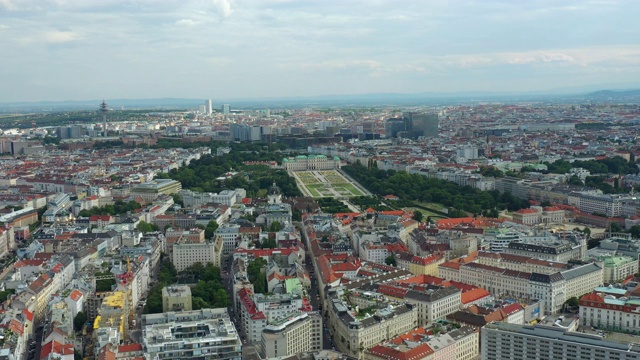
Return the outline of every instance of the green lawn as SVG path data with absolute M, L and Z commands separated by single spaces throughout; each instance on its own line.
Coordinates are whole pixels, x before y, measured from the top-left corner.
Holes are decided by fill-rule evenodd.
M 315 198 L 330 197 L 335 197 L 335 194 L 330 190 L 332 189 L 342 196 L 347 197 L 364 196 L 364 192 L 359 189 L 335 171 L 321 171 L 317 173 L 322 174 L 327 182 L 325 183 L 320 182 L 311 172 L 297 172 L 297 179 L 301 186 L 307 189 L 310 194 Z

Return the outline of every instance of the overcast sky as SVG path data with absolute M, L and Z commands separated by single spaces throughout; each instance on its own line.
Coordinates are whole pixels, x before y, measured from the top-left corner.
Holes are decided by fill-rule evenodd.
M 624 88 L 640 86 L 640 1 L 580 0 L 576 1 L 472 0 L 431 1 L 324 0 L 320 1 L 252 0 L 119 0 L 0 0 L 0 102 L 22 101 L 176 97 L 189 98 L 262 98 L 335 94 L 493 91 L 535 91 L 593 85 Z

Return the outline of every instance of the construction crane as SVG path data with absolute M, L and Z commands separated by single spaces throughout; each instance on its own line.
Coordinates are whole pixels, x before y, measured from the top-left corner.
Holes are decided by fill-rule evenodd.
M 120 284 L 125 286 L 125 294 L 123 308 L 123 314 L 125 317 L 123 321 L 123 339 L 128 340 L 130 333 L 130 327 L 135 319 L 133 308 L 133 302 L 132 283 L 134 278 L 129 257 L 126 258 L 127 264 L 127 270 L 125 273 L 118 275 L 100 275 L 92 277 L 93 284 L 93 288 L 96 289 L 96 281 L 113 279 Z

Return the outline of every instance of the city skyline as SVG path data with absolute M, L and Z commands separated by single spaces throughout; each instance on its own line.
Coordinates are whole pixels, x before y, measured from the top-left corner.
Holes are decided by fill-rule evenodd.
M 112 1 L 87 2 L 74 0 L 48 3 L 2 0 L 0 4 L 0 47 L 5 55 L 0 58 L 0 72 L 4 86 L 0 87 L 0 102 L 82 100 L 109 98 L 238 98 L 251 99 L 286 97 L 381 93 L 529 92 L 559 89 L 640 88 L 640 28 L 633 17 L 640 9 L 640 3 L 612 1 L 583 1 L 516 3 L 508 1 L 418 2 L 338 2 L 238 1 L 163 1 L 149 5 L 144 2 L 120 3 Z

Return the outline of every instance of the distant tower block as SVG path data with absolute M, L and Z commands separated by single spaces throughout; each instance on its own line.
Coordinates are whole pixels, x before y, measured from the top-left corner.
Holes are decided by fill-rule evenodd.
M 103 136 L 106 137 L 107 137 L 107 114 L 108 110 L 106 102 L 103 99 L 103 101 L 100 105 L 100 111 L 102 115 L 103 119 Z
M 207 99 L 206 101 L 205 99 L 205 115 L 209 116 L 210 115 L 211 115 L 213 110 L 212 109 L 212 101 L 211 99 Z

